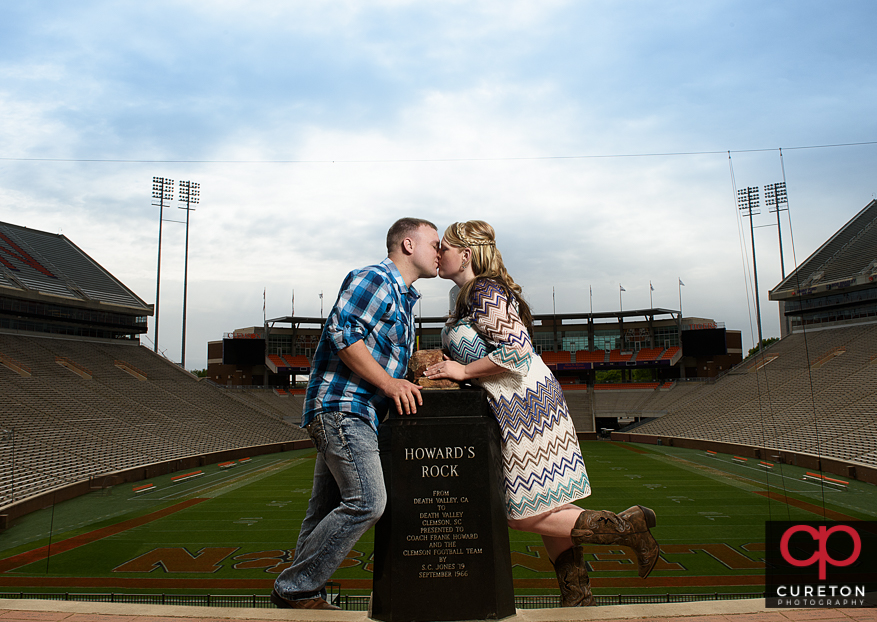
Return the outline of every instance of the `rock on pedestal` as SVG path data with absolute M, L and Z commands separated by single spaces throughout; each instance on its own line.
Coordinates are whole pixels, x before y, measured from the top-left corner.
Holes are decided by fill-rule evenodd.
M 499 429 L 489 409 L 484 392 L 479 389 L 422 391 L 424 403 L 413 416 L 393 415 L 379 427 L 379 444 L 389 503 L 375 531 L 374 583 L 371 618 L 388 622 L 419 622 L 500 619 L 515 613 L 508 531 L 502 493 L 502 466 Z

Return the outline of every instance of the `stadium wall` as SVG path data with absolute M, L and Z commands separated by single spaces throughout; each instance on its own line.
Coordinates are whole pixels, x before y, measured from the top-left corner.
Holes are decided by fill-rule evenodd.
M 709 450 L 721 453 L 792 465 L 845 477 L 872 484 L 877 485 L 877 469 L 863 465 L 802 453 L 699 439 L 648 435 L 644 434 L 611 432 L 612 441 L 660 445 L 701 450 Z M 779 455 L 779 460 L 773 457 Z
M 82 481 L 45 491 L 4 507 L 0 508 L 0 532 L 8 528 L 15 519 L 30 513 L 91 492 L 172 473 L 227 461 L 248 457 L 309 448 L 313 446 L 312 441 L 308 439 L 284 442 L 219 451 L 134 467 L 120 471 L 110 472 Z

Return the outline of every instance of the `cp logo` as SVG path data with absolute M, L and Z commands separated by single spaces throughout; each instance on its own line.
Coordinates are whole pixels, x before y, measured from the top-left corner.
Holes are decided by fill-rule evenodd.
M 826 580 L 826 563 L 840 567 L 851 565 L 858 558 L 861 551 L 861 539 L 854 528 L 844 525 L 840 525 L 827 529 L 824 525 L 817 529 L 807 525 L 797 525 L 786 530 L 781 539 L 780 548 L 783 558 L 790 564 L 797 567 L 806 567 L 818 562 L 819 566 L 819 580 Z M 819 548 L 812 556 L 805 560 L 800 560 L 793 557 L 789 551 L 789 540 L 796 532 L 804 532 L 810 535 L 814 541 L 819 543 Z M 852 554 L 845 560 L 836 560 L 831 557 L 826 549 L 829 537 L 836 532 L 846 533 L 851 537 L 854 546 Z

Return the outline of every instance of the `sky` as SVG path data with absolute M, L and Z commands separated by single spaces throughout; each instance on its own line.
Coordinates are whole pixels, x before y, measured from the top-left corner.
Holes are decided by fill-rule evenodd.
M 263 294 L 268 319 L 291 314 L 311 316 L 327 312 L 347 271 L 384 259 L 386 229 L 400 216 L 417 216 L 445 227 L 458 220 L 483 219 L 493 224 L 505 263 L 537 314 L 582 312 L 599 311 L 680 307 L 685 316 L 712 318 L 742 332 L 747 350 L 756 340 L 749 219 L 740 217 L 734 190 L 786 181 L 789 210 L 779 220 L 786 274 L 873 199 L 877 190 L 877 40 L 873 36 L 877 5 L 873 0 L 707 1 L 333 1 L 192 0 L 139 2 L 43 0 L 0 4 L 0 220 L 66 236 L 148 303 L 155 303 L 159 213 L 151 198 L 153 176 L 200 183 L 201 196 L 189 226 L 186 368 L 206 367 L 206 343 L 238 328 L 262 324 Z M 186 225 L 163 222 L 159 348 L 170 360 L 180 361 Z M 779 318 L 767 292 L 781 280 L 777 220 L 762 200 L 761 213 L 753 219 L 764 337 L 779 336 Z M 424 316 L 446 314 L 450 281 L 418 280 Z M 186 220 L 175 195 L 165 220 Z M 143 343 L 152 348 L 153 322 Z

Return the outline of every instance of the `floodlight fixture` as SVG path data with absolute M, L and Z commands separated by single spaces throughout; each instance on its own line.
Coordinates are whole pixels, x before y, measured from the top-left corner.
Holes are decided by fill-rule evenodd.
M 174 189 L 174 180 L 162 177 L 154 176 L 152 196 L 154 200 L 152 205 L 160 208 L 158 244 L 157 277 L 156 294 L 154 310 L 154 351 L 158 353 L 159 304 L 160 296 L 160 277 L 163 210 L 166 202 L 172 201 Z
M 742 215 L 749 217 L 760 214 L 759 199 L 759 191 L 758 187 L 749 187 L 737 190 L 737 201 L 739 209 L 745 213 Z
M 178 201 L 186 206 L 178 206 L 178 209 L 182 209 L 186 211 L 186 230 L 185 249 L 184 272 L 183 306 L 182 325 L 181 367 L 185 370 L 186 338 L 187 285 L 188 248 L 189 232 L 189 219 L 191 211 L 195 211 L 192 205 L 199 203 L 200 197 L 200 185 L 195 182 L 179 180 Z
M 195 204 L 199 203 L 200 195 L 200 184 L 194 182 L 181 180 L 179 183 L 179 187 L 178 200 L 182 203 L 186 203 L 188 207 L 180 207 L 180 209 L 188 209 L 189 204 Z
M 758 287 L 756 257 L 754 231 L 753 216 L 760 214 L 759 201 L 759 191 L 758 187 L 748 187 L 737 190 L 737 201 L 739 209 L 744 217 L 749 217 L 750 223 L 753 266 L 754 286 L 754 290 L 758 336 L 758 351 L 761 352 L 763 346 L 762 329 L 760 310 L 760 303 Z
M 782 278 L 785 279 L 784 261 L 782 247 L 782 240 L 780 224 L 780 211 L 788 211 L 788 200 L 785 182 L 777 182 L 779 183 L 769 184 L 764 186 L 765 200 L 765 204 L 771 208 L 769 213 L 776 213 L 777 217 L 777 222 L 779 242 L 779 253 L 780 257 Z M 784 203 L 786 207 L 780 207 Z

